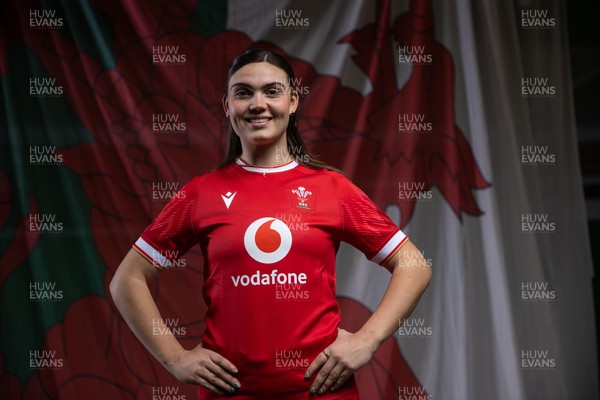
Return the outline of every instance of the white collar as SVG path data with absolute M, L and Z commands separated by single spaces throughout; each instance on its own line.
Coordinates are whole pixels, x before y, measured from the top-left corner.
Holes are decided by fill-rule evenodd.
M 246 171 L 260 173 L 264 174 L 269 173 L 275 173 L 287 171 L 295 168 L 299 164 L 295 160 L 291 160 L 291 161 L 287 163 L 282 165 L 261 167 L 257 166 L 253 166 L 247 163 L 240 158 L 236 158 L 235 162 L 239 166 Z

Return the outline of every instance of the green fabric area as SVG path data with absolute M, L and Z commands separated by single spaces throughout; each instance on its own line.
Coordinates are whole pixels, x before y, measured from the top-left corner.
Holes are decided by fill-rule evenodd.
M 227 17 L 227 1 L 217 0 L 204 0 L 198 1 L 197 5 L 190 19 L 190 30 L 203 36 L 208 37 L 220 32 L 226 29 Z
M 63 320 L 67 308 L 80 297 L 90 295 L 105 295 L 103 282 L 105 269 L 94 243 L 90 228 L 91 204 L 85 195 L 79 176 L 62 165 L 32 165 L 29 158 L 30 146 L 56 146 L 56 150 L 93 140 L 63 97 L 29 97 L 29 78 L 50 78 L 35 55 L 27 47 L 16 45 L 9 49 L 9 70 L 0 82 L 0 170 L 9 178 L 11 197 L 11 212 L 9 220 L 2 228 L 0 239 L 2 253 L 7 250 L 21 220 L 27 216 L 31 206 L 28 196 L 33 196 L 36 200 L 41 214 L 55 215 L 56 221 L 62 223 L 62 229 L 54 232 L 42 232 L 39 241 L 25 262 L 14 269 L 0 288 L 0 311 L 2 318 L 0 329 L 0 351 L 4 354 L 6 370 L 17 375 L 23 384 L 35 371 L 29 367 L 29 351 L 41 350 L 46 330 Z M 55 285 L 55 291 L 62 291 L 62 299 L 58 301 L 30 301 L 30 282 L 45 282 Z
M 63 17 L 63 27 L 57 31 L 64 37 L 77 45 L 85 53 L 89 55 L 100 65 L 104 68 L 111 69 L 115 68 L 116 62 L 115 55 L 113 54 L 114 32 L 114 28 L 112 22 L 108 17 L 92 7 L 92 0 L 80 0 L 75 2 L 67 0 L 40 0 L 39 2 L 41 9 L 56 10 L 56 17 Z

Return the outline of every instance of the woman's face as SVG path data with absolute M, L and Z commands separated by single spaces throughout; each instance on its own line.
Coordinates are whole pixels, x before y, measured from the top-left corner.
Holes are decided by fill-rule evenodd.
M 285 134 L 288 124 L 290 114 L 295 112 L 298 105 L 298 97 L 292 90 L 287 74 L 281 69 L 267 62 L 257 62 L 245 65 L 234 73 L 229 80 L 227 96 L 224 100 L 224 108 L 229 117 L 232 126 L 244 146 L 267 146 L 280 143 L 282 140 L 285 145 Z

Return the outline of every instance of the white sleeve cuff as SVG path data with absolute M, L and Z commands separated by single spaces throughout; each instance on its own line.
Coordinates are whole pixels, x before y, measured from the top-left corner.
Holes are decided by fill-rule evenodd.
M 172 262 L 165 257 L 162 253 L 147 242 L 141 237 L 139 237 L 134 245 L 142 254 L 146 258 L 152 263 L 162 268 L 168 268 L 171 266 Z
M 381 249 L 372 259 L 370 260 L 378 264 L 382 263 L 400 247 L 408 238 L 400 229 Z

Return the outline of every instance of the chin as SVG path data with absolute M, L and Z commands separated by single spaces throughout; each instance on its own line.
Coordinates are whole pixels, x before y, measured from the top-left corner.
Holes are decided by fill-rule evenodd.
M 274 145 L 278 142 L 277 141 L 276 139 L 269 138 L 271 139 L 264 138 L 266 139 L 256 139 L 252 140 L 252 144 L 255 146 L 260 147 L 267 147 L 273 145 Z
M 277 136 L 265 134 L 257 133 L 259 134 L 253 134 L 249 135 L 249 139 L 253 145 L 260 146 L 266 146 L 271 145 L 276 143 L 280 140 L 282 135 L 277 135 Z

